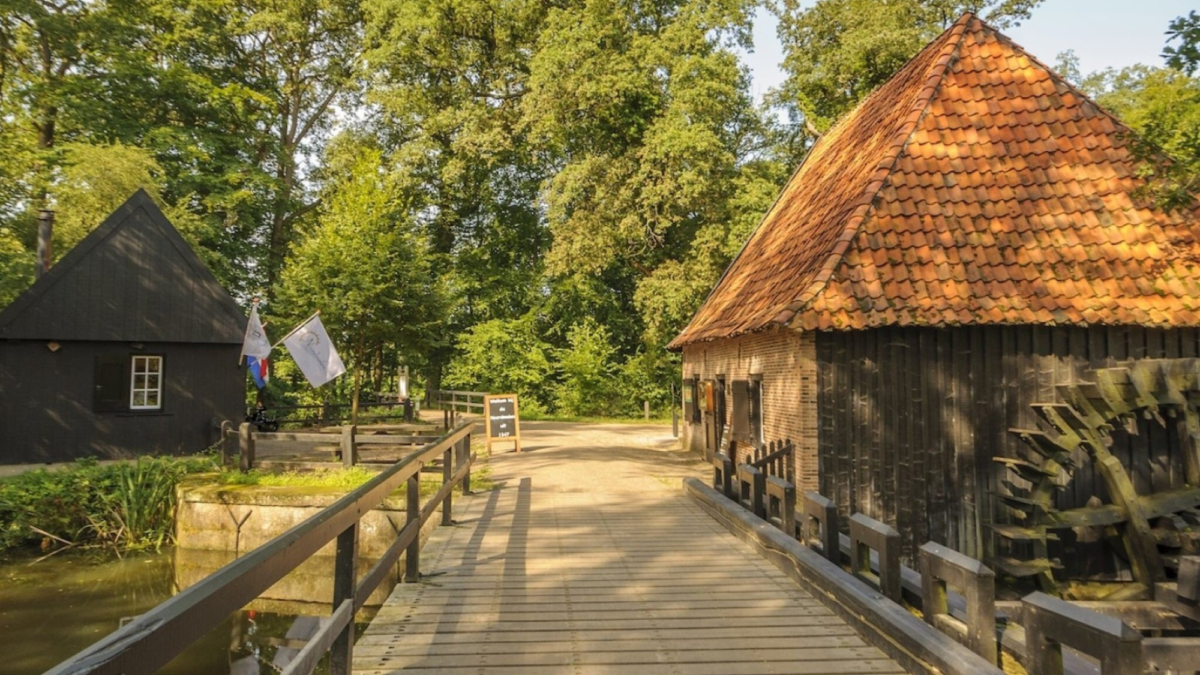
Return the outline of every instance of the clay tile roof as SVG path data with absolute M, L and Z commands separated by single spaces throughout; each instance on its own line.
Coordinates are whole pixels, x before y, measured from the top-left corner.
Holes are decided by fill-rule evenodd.
M 1126 128 L 1017 45 L 972 14 L 965 14 L 817 142 L 685 330 L 669 346 L 676 349 L 693 342 L 725 338 L 785 324 L 800 329 L 858 329 L 889 325 L 944 326 L 970 324 L 1115 324 L 1136 322 L 1161 327 L 1200 325 L 1200 205 L 1184 213 L 1155 210 L 1132 194 L 1139 185 Z

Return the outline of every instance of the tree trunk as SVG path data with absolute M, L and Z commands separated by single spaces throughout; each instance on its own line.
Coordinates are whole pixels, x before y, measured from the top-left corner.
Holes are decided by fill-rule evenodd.
M 356 353 L 352 400 L 351 421 L 351 425 L 357 425 L 360 400 L 361 378 L 364 354 L 363 341 L 360 333 Z

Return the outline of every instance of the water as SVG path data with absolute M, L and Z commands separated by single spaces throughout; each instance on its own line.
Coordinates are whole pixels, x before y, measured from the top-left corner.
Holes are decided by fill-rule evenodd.
M 0 656 L 0 675 L 27 675 L 41 673 L 117 629 L 123 622 L 146 611 L 172 596 L 175 591 L 171 551 L 116 559 L 112 554 L 61 554 L 42 561 L 18 560 L 0 564 Z M 237 673 L 278 673 L 270 664 L 295 616 L 245 610 L 235 613 L 159 672 L 165 675 L 218 675 L 230 673 L 235 662 L 259 665 Z

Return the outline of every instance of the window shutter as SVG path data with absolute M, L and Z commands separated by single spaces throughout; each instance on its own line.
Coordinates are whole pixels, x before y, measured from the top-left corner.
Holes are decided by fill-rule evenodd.
M 128 374 L 126 369 L 128 357 L 122 356 L 97 356 L 95 360 L 94 385 L 94 412 L 113 412 L 128 409 L 126 389 L 128 382 Z
M 749 397 L 749 383 L 744 380 L 735 380 L 731 382 L 732 404 L 731 426 L 733 439 L 737 441 L 744 441 L 749 440 L 750 422 Z
M 697 424 L 701 422 L 700 409 L 701 411 L 699 380 L 699 376 L 693 376 L 689 382 L 689 385 L 692 396 L 692 403 L 690 411 L 690 421 Z
M 758 444 L 764 443 L 763 432 L 762 387 L 762 380 L 752 380 L 749 384 L 748 392 L 750 405 L 749 406 L 750 412 L 749 416 L 750 424 L 750 441 Z

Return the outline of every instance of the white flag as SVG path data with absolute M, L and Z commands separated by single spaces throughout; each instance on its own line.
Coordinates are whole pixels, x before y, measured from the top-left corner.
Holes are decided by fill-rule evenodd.
M 319 316 L 315 315 L 295 329 L 282 341 L 293 359 L 313 387 L 318 387 L 345 373 L 346 369 L 339 355 L 331 342 Z
M 251 356 L 260 361 L 267 358 L 273 349 L 266 335 L 257 311 L 257 302 L 252 308 L 245 334 L 239 362 L 241 362 L 243 356 Z

